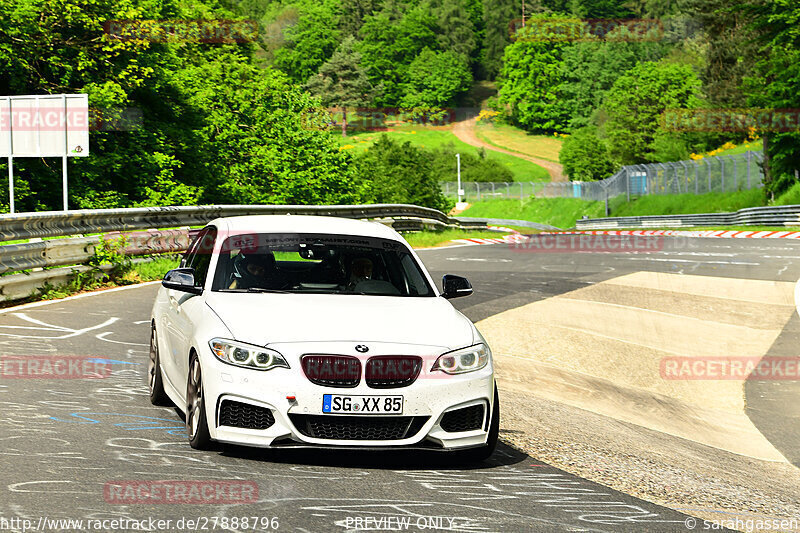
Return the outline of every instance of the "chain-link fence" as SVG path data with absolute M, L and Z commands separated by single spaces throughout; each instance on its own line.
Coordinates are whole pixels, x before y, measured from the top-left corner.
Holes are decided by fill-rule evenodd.
M 560 183 L 544 182 L 462 182 L 463 200 L 483 200 L 495 198 L 563 197 L 602 201 L 622 195 L 628 198 L 653 194 L 702 194 L 710 192 L 727 192 L 762 187 L 763 171 L 762 166 L 763 152 L 748 151 L 740 154 L 709 157 L 697 160 L 625 166 L 609 178 L 593 182 L 566 182 Z M 446 196 L 456 197 L 458 192 L 456 182 L 442 182 L 442 190 Z

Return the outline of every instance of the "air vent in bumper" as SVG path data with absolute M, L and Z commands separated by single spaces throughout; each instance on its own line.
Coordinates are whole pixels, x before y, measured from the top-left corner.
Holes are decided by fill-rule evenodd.
M 219 426 L 226 426 L 250 429 L 256 429 L 261 430 L 269 428 L 275 423 L 275 419 L 270 409 L 262 407 L 230 400 L 222 400 L 219 411 Z
M 481 429 L 483 424 L 485 405 L 479 404 L 450 411 L 444 414 L 439 425 L 447 432 L 461 432 Z
M 311 415 L 289 414 L 290 419 L 300 433 L 308 437 L 332 440 L 399 440 L 413 437 L 420 431 L 429 417 L 425 416 L 351 416 L 329 415 Z

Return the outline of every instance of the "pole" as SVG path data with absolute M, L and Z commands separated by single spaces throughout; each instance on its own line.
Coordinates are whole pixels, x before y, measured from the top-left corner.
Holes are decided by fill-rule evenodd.
M 8 121 L 9 127 L 8 131 L 9 145 L 9 155 L 8 159 L 9 165 L 8 175 L 9 179 L 9 201 L 10 213 L 15 213 L 14 191 L 13 184 L 13 139 L 13 118 L 11 97 L 8 97 Z
M 626 190 L 627 202 L 630 202 L 630 188 L 631 190 L 630 181 L 630 172 L 628 167 L 625 167 L 626 181 Z
M 462 203 L 462 192 L 461 183 L 460 160 L 460 154 L 458 153 L 456 154 L 457 164 L 457 173 L 458 203 Z
M 63 210 L 68 212 L 68 184 L 67 161 L 67 157 L 65 154 L 62 158 L 62 173 L 63 195 Z
M 9 162 L 9 168 L 8 172 L 9 186 L 10 210 L 11 214 L 15 213 L 14 193 L 13 174 L 13 157 L 9 156 L 8 158 Z

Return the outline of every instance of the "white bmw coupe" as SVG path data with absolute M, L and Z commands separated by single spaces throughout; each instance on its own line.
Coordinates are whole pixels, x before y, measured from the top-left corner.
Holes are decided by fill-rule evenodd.
M 166 274 L 152 310 L 149 370 L 150 400 L 157 405 L 176 404 L 184 413 L 191 447 L 203 449 L 212 441 L 260 447 L 330 447 L 368 449 L 414 448 L 457 452 L 468 462 L 490 457 L 499 437 L 499 407 L 490 348 L 473 324 L 447 301 L 473 292 L 466 278 L 445 275 L 441 294 L 416 254 L 398 233 L 382 224 L 339 218 L 286 215 L 218 218 L 201 230 L 185 254 L 180 267 Z

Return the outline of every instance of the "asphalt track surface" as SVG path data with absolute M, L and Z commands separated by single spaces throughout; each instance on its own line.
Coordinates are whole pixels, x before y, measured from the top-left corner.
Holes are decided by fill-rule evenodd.
M 113 370 L 106 379 L 43 380 L 0 378 L 0 530 L 23 531 L 21 520 L 28 519 L 27 530 L 135 531 L 137 527 L 88 529 L 89 523 L 66 525 L 43 521 L 61 519 L 102 519 L 171 520 L 166 531 L 247 531 L 254 527 L 231 527 L 235 517 L 255 517 L 261 521 L 256 531 L 571 531 L 687 531 L 687 516 L 568 474 L 501 444 L 490 461 L 467 468 L 449 463 L 436 453 L 363 453 L 299 450 L 262 451 L 229 446 L 205 453 L 189 448 L 182 419 L 174 409 L 150 406 L 145 381 L 150 310 L 157 286 L 153 284 L 32 307 L 5 310 L 0 316 L 0 340 L 3 356 L 86 355 L 109 361 Z M 668 239 L 662 251 L 635 254 L 597 253 L 563 254 L 522 253 L 503 245 L 454 247 L 421 251 L 421 257 L 435 277 L 448 272 L 469 276 L 476 294 L 453 302 L 474 321 L 537 300 L 547 298 L 619 275 L 642 270 L 795 282 L 800 276 L 800 245 L 779 240 Z M 124 480 L 238 480 L 257 484 L 258 500 L 243 504 L 124 504 L 110 501 L 103 489 L 109 482 Z M 797 384 L 782 382 L 779 390 L 747 390 L 753 421 L 788 458 L 798 440 L 785 420 L 797 416 Z M 179 519 L 201 520 L 191 528 Z M 265 518 L 278 521 L 262 528 Z

